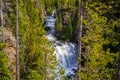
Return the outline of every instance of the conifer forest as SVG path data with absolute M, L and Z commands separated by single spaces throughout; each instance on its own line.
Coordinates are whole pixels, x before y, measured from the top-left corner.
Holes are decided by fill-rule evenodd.
M 120 80 L 120 0 L 0 0 L 0 80 Z

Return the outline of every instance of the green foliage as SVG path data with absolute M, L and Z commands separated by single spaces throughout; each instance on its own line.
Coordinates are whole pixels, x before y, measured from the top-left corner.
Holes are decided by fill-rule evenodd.
M 31 0 L 20 0 L 19 3 L 19 36 L 20 44 L 19 48 L 20 58 L 20 78 L 22 79 L 33 80 L 42 80 L 44 79 L 44 75 L 47 75 L 47 78 L 52 79 L 56 76 L 55 71 L 57 64 L 55 56 L 53 47 L 49 41 L 48 41 L 44 35 L 45 35 L 44 26 L 43 28 L 44 22 L 44 17 L 45 19 L 44 12 L 46 10 L 47 13 L 52 13 L 50 12 L 53 8 L 53 3 L 52 3 L 54 0 L 52 2 L 50 1 L 39 0 L 35 1 Z M 16 11 L 15 7 L 16 9 L 15 4 L 16 4 L 14 0 L 11 0 L 11 5 L 10 5 L 12 9 L 11 8 L 10 15 L 8 12 L 8 15 L 10 19 L 10 26 L 12 27 L 11 29 L 15 35 L 15 31 L 16 19 Z M 47 61 L 45 63 L 45 57 L 47 57 Z M 45 6 L 45 5 L 49 5 L 48 6 L 46 9 Z M 47 67 L 47 69 L 45 72 L 45 67 Z
M 5 47 L 5 45 L 4 44 L 0 42 L 0 80 L 10 80 L 10 72 L 8 68 L 8 59 L 7 55 L 3 52 L 3 50 Z
M 72 40 L 73 36 L 73 28 L 71 22 L 70 23 L 69 21 L 68 26 L 64 27 L 64 28 L 60 35 L 58 35 L 58 38 L 69 41 Z
M 44 75 L 47 75 L 47 78 L 52 79 L 55 77 L 55 68 L 57 65 L 56 59 L 54 54 L 54 50 L 52 46 L 49 41 L 48 41 L 44 35 L 45 35 L 45 32 L 43 26 L 42 26 L 44 22 L 44 17 L 42 11 L 44 10 L 44 6 L 40 6 L 43 5 L 44 5 L 44 1 L 39 0 L 38 3 L 34 1 L 30 0 L 31 1 L 25 1 L 25 2 L 21 0 L 21 4 L 20 2 L 19 7 L 20 12 L 19 19 L 19 34 L 21 41 L 20 53 L 21 73 L 21 78 L 24 79 L 24 78 L 30 80 L 28 79 L 34 78 L 35 80 L 44 79 Z M 45 57 L 47 57 L 46 63 L 45 61 Z M 45 67 L 47 67 L 46 71 L 45 72 Z M 23 6 L 23 2 L 28 4 L 24 4 Z
M 85 46 L 85 50 L 82 54 L 84 57 L 84 61 L 85 59 L 84 66 L 80 69 L 82 70 L 79 74 L 82 80 L 112 80 L 116 78 L 116 76 L 114 76 L 116 73 L 117 62 L 118 56 L 118 52 L 110 52 L 113 51 L 113 48 L 110 48 L 108 45 L 105 50 L 104 45 L 106 45 L 111 44 L 111 40 L 115 40 L 111 38 L 110 37 L 113 33 L 114 35 L 112 27 L 108 24 L 110 23 L 107 24 L 107 17 L 103 16 L 103 14 L 107 11 L 105 10 L 104 10 L 106 7 L 107 6 L 99 1 L 93 2 L 95 1 L 89 1 L 84 3 L 87 5 L 85 7 L 87 11 L 87 13 L 84 20 L 83 19 L 83 24 L 84 24 L 86 28 L 85 33 L 82 39 L 82 41 Z M 115 42 L 114 42 L 114 44 L 119 44 Z M 100 13 L 97 11 L 98 9 L 100 12 Z M 102 9 L 100 9 L 101 7 Z
M 29 71 L 26 78 L 28 79 L 26 80 L 38 80 L 42 79 L 42 78 L 38 72 L 39 71 L 33 70 L 29 70 Z
M 74 22 L 77 22 L 77 18 L 76 20 L 77 15 L 76 17 L 77 11 L 77 7 L 75 3 L 77 2 L 74 0 L 68 1 L 70 0 L 59 0 L 61 1 L 56 1 L 55 8 L 56 6 L 56 20 L 57 18 L 56 25 L 56 37 L 60 39 L 62 39 L 68 41 L 74 41 L 73 38 L 74 33 L 73 35 L 73 33 L 76 29 L 76 23 Z M 76 21 L 74 21 L 75 19 Z
M 54 48 L 50 42 L 46 39 L 45 34 L 44 28 L 43 26 L 45 22 L 45 16 L 47 15 L 51 15 L 53 10 L 55 9 L 56 10 L 56 14 L 55 16 L 57 20 L 56 23 L 56 36 L 60 39 L 62 39 L 68 41 L 75 41 L 77 42 L 76 38 L 78 33 L 77 34 L 79 23 L 80 12 L 79 5 L 79 1 L 71 0 L 19 0 L 19 29 L 20 51 L 19 49 L 20 57 L 20 77 L 21 79 L 32 80 L 43 80 L 46 74 L 46 78 L 49 79 L 53 80 L 58 74 L 55 73 L 56 67 L 58 64 L 56 60 L 54 52 Z M 117 69 L 116 68 L 117 64 L 118 54 L 120 43 L 120 36 L 119 5 L 120 1 L 114 0 L 107 1 L 99 0 L 93 0 L 89 1 L 83 0 L 84 14 L 82 22 L 83 22 L 83 33 L 82 44 L 84 48 L 82 54 L 84 57 L 83 61 L 85 65 L 81 68 L 81 72 L 77 74 L 80 75 L 81 79 L 84 80 L 109 80 L 116 79 L 115 74 Z M 11 0 L 10 3 L 10 8 L 7 14 L 7 18 L 8 18 L 11 31 L 15 34 L 16 18 L 16 2 L 15 0 Z M 5 80 L 9 79 L 9 71 L 7 66 L 7 60 L 6 56 L 2 51 L 5 45 L 4 45 L 0 43 L 0 71 L 8 77 L 4 76 Z M 64 79 L 66 77 L 63 75 L 64 71 L 65 70 L 62 70 L 61 74 L 61 76 L 62 74 Z

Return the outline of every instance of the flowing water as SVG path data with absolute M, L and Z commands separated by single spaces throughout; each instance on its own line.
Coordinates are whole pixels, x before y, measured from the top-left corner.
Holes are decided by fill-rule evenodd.
M 46 21 L 46 22 L 45 26 L 50 28 L 49 29 L 48 31 L 47 29 L 47 34 L 46 35 L 49 41 L 54 45 L 55 49 L 56 56 L 59 63 L 59 67 L 63 67 L 63 68 L 65 71 L 65 77 L 66 75 L 69 79 L 70 80 L 71 80 L 71 76 L 75 76 L 77 69 L 77 45 L 74 43 L 68 42 L 64 42 L 60 40 L 56 40 L 58 39 L 54 36 L 55 30 L 55 18 L 52 16 L 47 16 Z M 56 77 L 56 80 L 60 80 L 60 75 L 57 79 Z

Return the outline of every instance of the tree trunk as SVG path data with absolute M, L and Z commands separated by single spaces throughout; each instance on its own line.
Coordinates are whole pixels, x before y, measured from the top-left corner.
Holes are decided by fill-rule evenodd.
M 45 53 L 45 64 L 44 69 L 45 67 L 44 74 L 44 80 L 47 80 L 47 65 L 46 67 L 47 61 L 47 53 Z
M 3 25 L 3 1 L 1 0 L 0 4 L 1 2 L 1 7 L 0 5 L 1 9 L 1 23 L 2 35 L 2 41 L 4 44 L 4 38 Z
M 119 49 L 119 54 L 118 58 L 119 56 L 118 61 L 118 67 L 117 76 L 117 80 L 120 80 L 120 47 Z M 120 43 L 119 44 L 120 46 Z
M 19 80 L 19 53 L 18 49 L 19 47 L 18 34 L 18 0 L 16 0 L 16 80 Z
M 81 47 L 82 39 L 82 0 L 79 0 L 79 4 L 80 10 L 79 9 L 80 19 L 79 24 L 78 27 L 79 25 L 78 31 L 79 29 L 78 36 L 78 73 L 81 72 L 81 55 L 82 45 Z M 81 79 L 78 74 L 77 80 L 81 80 Z

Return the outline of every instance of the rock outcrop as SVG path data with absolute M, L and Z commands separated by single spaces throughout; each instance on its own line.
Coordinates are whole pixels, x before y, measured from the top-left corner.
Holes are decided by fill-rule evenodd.
M 15 37 L 12 35 L 12 32 L 11 32 L 5 28 L 3 29 L 3 35 L 2 35 L 2 32 L 0 32 L 0 40 L 2 40 L 2 38 L 3 38 L 4 42 L 9 45 L 4 50 L 5 53 L 6 53 L 9 59 L 8 67 L 9 67 L 11 74 L 11 77 L 12 79 L 15 80 L 15 74 L 16 74 L 16 65 L 15 65 L 16 64 L 16 57 L 15 57 L 16 51 L 15 52 L 16 40 L 15 40 Z M 3 37 L 2 37 L 3 36 Z

